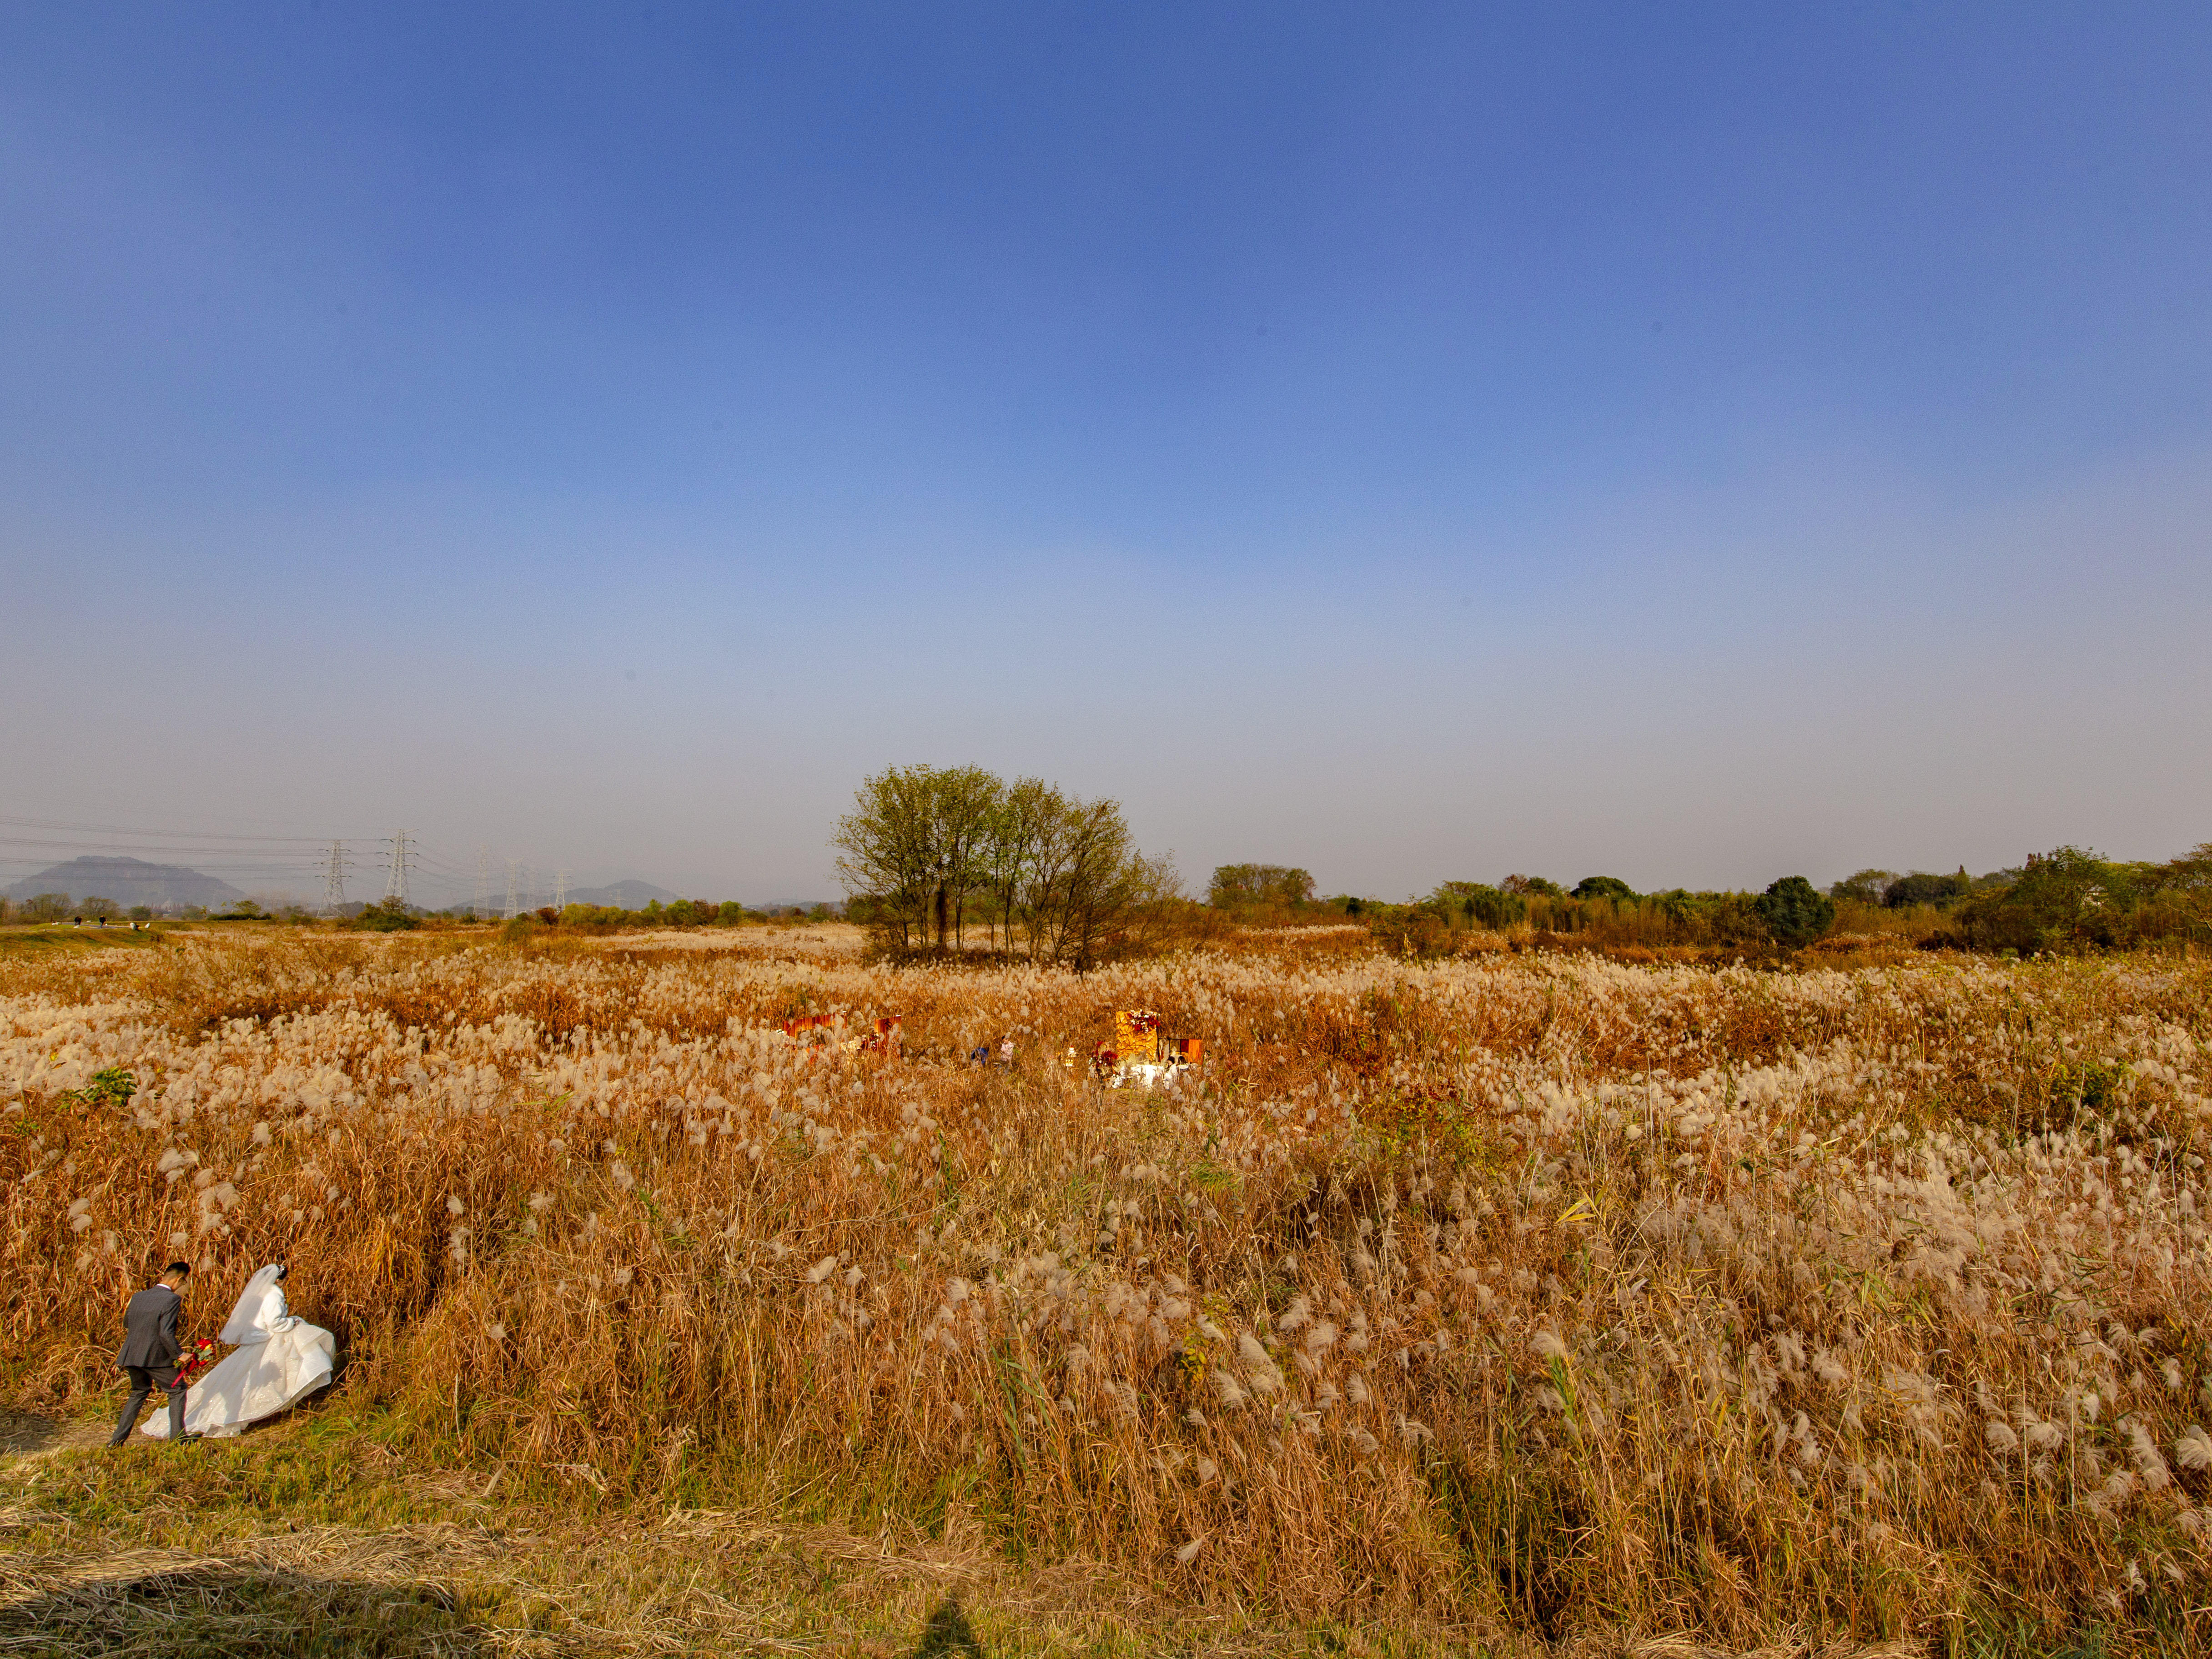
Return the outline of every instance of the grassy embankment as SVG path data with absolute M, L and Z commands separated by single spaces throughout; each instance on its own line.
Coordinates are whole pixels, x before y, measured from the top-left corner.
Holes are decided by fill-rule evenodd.
M 599 1512 L 516 1497 L 499 1472 L 462 1471 L 416 1452 L 404 1418 L 332 1401 L 226 1443 L 104 1450 L 105 1420 L 0 1419 L 0 1646 L 13 1654 L 143 1653 L 169 1659 L 288 1659 L 301 1653 L 470 1656 L 727 1651 L 953 1656 L 1154 1651 L 1416 1653 L 1422 1644 L 1384 1642 L 1330 1626 L 1259 1632 L 1134 1598 L 1096 1571 L 1014 1568 L 981 1533 L 934 1538 L 889 1522 L 869 1532 L 767 1514 L 638 1504 Z

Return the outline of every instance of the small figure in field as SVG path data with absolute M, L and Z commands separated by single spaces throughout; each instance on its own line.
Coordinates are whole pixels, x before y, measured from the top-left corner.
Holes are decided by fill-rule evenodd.
M 1011 1069 L 1014 1062 L 1015 1052 L 1015 1043 L 1010 1033 L 1003 1036 L 998 1050 L 998 1059 L 1000 1067 Z
M 183 1291 L 191 1273 L 188 1262 L 170 1263 L 155 1285 L 135 1293 L 125 1309 L 125 1340 L 118 1357 L 118 1365 L 128 1374 L 132 1385 L 109 1446 L 125 1445 L 154 1385 L 167 1391 L 169 1437 L 185 1438 L 186 1389 L 178 1381 L 177 1370 L 183 1349 L 176 1331 Z
M 980 1066 L 988 1064 L 990 1054 L 990 1045 L 987 1042 L 980 1045 L 969 1054 L 969 1060 L 971 1064 Z

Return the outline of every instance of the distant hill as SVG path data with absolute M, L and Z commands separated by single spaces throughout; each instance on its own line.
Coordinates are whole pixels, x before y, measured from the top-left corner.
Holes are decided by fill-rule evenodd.
M 97 896 L 128 908 L 141 905 L 155 908 L 175 908 L 194 904 L 218 909 L 246 896 L 237 887 L 185 866 L 155 864 L 127 857 L 81 856 L 16 882 L 1 890 L 9 899 L 26 900 L 45 893 L 63 893 L 76 902 Z
M 683 896 L 642 880 L 627 879 L 603 887 L 570 890 L 568 902 L 631 910 L 641 908 L 656 900 L 665 905 Z

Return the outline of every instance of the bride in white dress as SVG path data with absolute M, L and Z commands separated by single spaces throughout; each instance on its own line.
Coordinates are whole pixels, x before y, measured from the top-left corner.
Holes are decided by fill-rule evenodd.
M 234 1352 L 188 1385 L 185 1431 L 219 1437 L 240 1433 L 246 1426 L 281 1412 L 329 1382 L 335 1361 L 335 1340 L 331 1333 L 290 1314 L 282 1286 L 286 1269 L 280 1262 L 264 1267 L 252 1277 L 218 1338 L 223 1343 L 238 1345 Z M 143 1431 L 156 1437 L 167 1437 L 167 1414 L 157 1413 Z

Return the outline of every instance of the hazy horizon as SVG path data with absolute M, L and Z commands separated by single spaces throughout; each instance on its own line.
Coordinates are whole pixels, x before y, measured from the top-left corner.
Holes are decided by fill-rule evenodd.
M 2212 447 L 2209 17 L 2200 9 L 1597 9 L 1481 20 L 1452 9 L 741 9 L 167 8 L 18 13 L 1 60 L 0 385 L 1 884 L 80 852 L 179 847 L 292 870 L 329 836 L 354 842 L 358 897 L 374 839 L 400 824 L 465 889 L 480 846 L 586 887 L 630 877 L 699 896 L 835 896 L 828 835 L 862 776 L 896 763 L 975 763 L 1111 798 L 1196 889 L 1221 862 L 1303 865 L 1324 890 L 1390 896 L 1513 872 L 1705 889 L 1880 867 L 1992 870 L 2062 842 L 2155 860 L 2212 838 Z

